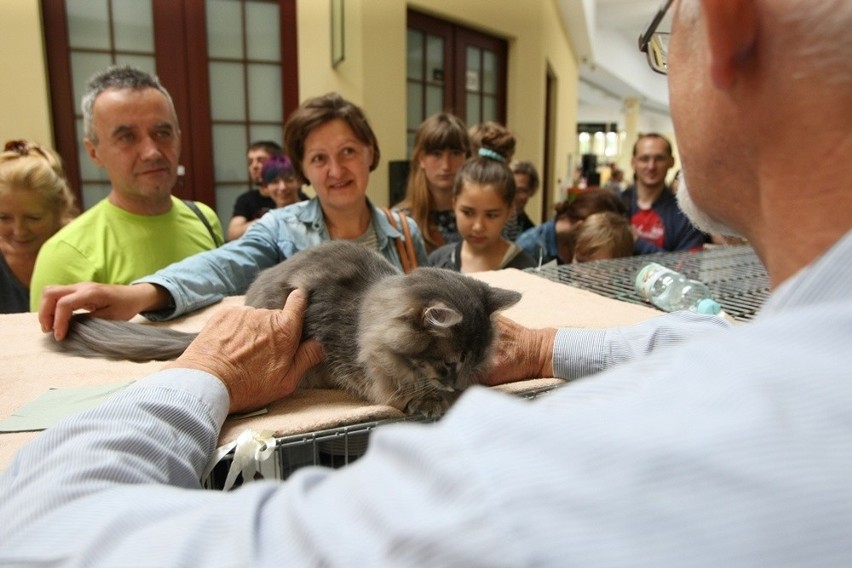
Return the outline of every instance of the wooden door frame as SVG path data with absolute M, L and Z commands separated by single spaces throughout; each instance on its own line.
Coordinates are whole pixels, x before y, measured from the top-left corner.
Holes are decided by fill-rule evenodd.
M 450 80 L 445 80 L 444 90 L 445 106 L 444 110 L 457 116 L 467 123 L 465 99 L 465 78 L 461 73 L 466 66 L 465 61 L 466 51 L 463 47 L 471 45 L 496 52 L 498 56 L 497 120 L 505 125 L 506 117 L 506 93 L 508 44 L 504 39 L 475 30 L 466 26 L 407 9 L 407 26 L 420 31 L 445 38 L 444 65 Z

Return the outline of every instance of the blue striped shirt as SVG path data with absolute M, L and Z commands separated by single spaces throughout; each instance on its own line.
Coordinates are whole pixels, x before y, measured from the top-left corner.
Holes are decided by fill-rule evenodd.
M 0 565 L 205 566 L 727 566 L 852 566 L 852 484 L 848 483 L 852 466 L 852 304 L 848 287 L 852 276 L 852 232 L 820 259 L 781 285 L 752 323 L 729 328 L 671 313 L 634 328 L 596 332 L 564 330 L 557 335 L 555 366 L 565 377 L 606 370 L 528 402 L 480 387 L 469 390 L 438 424 L 397 424 L 375 431 L 366 456 L 343 470 L 303 467 L 286 482 L 259 481 L 227 493 L 200 490 L 198 481 L 228 407 L 227 394 L 220 382 L 201 372 L 171 369 L 136 384 L 96 409 L 66 420 L 22 450 L 0 481 Z

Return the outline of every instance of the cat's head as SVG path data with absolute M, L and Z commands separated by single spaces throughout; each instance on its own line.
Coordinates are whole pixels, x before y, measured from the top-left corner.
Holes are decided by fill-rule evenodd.
M 410 371 L 414 388 L 459 391 L 479 381 L 479 377 L 487 371 L 495 335 L 492 315 L 518 302 L 521 296 L 518 292 L 497 288 L 480 281 L 449 270 L 434 268 L 418 268 L 408 275 L 385 280 L 380 290 L 362 307 L 361 351 L 368 356 L 385 357 L 396 361 L 387 368 L 395 368 L 402 379 L 406 370 Z M 374 316 L 380 311 L 380 317 L 363 318 L 365 308 Z

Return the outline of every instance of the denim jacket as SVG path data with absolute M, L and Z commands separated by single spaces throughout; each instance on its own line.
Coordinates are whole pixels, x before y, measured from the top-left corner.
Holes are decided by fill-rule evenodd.
M 168 320 L 217 302 L 227 296 L 244 294 L 259 272 L 283 261 L 297 252 L 316 246 L 331 239 L 325 224 L 319 200 L 313 199 L 270 211 L 250 227 L 243 236 L 214 250 L 194 255 L 138 280 L 133 283 L 151 283 L 164 287 L 174 299 L 174 308 L 142 314 L 153 320 Z M 367 200 L 372 213 L 372 225 L 376 232 L 379 252 L 395 266 L 402 267 L 394 239 L 404 239 L 403 234 L 391 226 L 383 210 L 374 206 Z M 427 258 L 421 233 L 415 222 L 409 217 L 408 221 L 419 266 L 427 266 Z M 395 213 L 396 221 L 399 226 L 399 213 Z
M 535 260 L 538 266 L 556 259 L 559 263 L 563 263 L 558 254 L 558 249 L 555 226 L 555 219 L 551 219 L 546 222 L 525 231 L 517 238 L 516 243 L 522 248 Z

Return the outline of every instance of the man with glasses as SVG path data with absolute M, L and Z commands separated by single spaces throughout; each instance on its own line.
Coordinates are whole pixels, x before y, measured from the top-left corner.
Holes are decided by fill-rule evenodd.
M 672 113 L 682 150 L 685 186 L 677 193 L 691 217 L 713 232 L 739 231 L 752 242 L 769 271 L 774 293 L 752 324 L 707 331 L 718 318 L 687 313 L 668 314 L 633 328 L 605 330 L 530 330 L 506 323 L 497 359 L 503 361 L 488 381 L 535 376 L 579 377 L 610 369 L 528 402 L 485 389 L 472 389 L 435 425 L 404 424 L 376 429 L 366 456 L 343 470 L 304 468 L 284 483 L 250 483 L 229 494 L 200 491 L 198 481 L 227 410 L 258 408 L 293 388 L 294 375 L 318 355 L 295 350 L 305 298 L 294 293 L 283 311 L 238 310 L 216 318 L 181 359 L 94 410 L 48 431 L 20 453 L 0 482 L 0 565 L 181 565 L 682 566 L 852 566 L 852 484 L 852 390 L 850 384 L 852 325 L 852 192 L 843 186 L 852 176 L 850 117 L 852 94 L 852 2 L 839 0 L 683 0 L 664 4 L 675 20 L 668 51 L 653 52 L 652 66 L 670 72 Z M 643 35 L 643 49 L 653 44 L 654 26 Z M 257 344 L 256 352 L 242 347 L 247 339 Z M 141 427 L 125 426 L 130 415 Z

